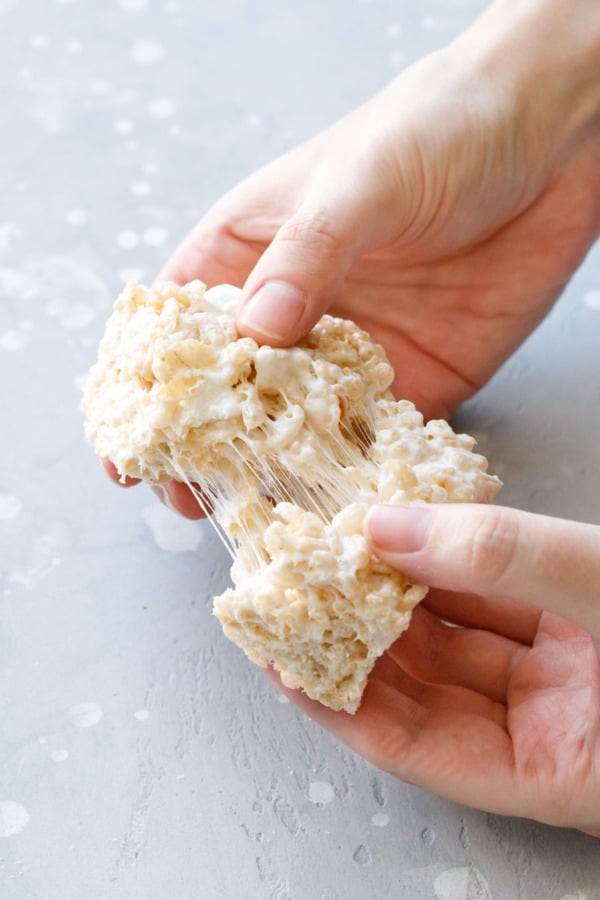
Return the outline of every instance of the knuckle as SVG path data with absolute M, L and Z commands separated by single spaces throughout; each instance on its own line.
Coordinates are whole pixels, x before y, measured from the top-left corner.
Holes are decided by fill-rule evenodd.
M 376 727 L 369 733 L 364 746 L 358 749 L 378 768 L 390 773 L 404 781 L 402 769 L 415 738 L 410 729 L 387 727 Z
M 465 571 L 469 580 L 475 585 L 480 582 L 488 585 L 493 584 L 499 589 L 510 583 L 510 576 L 514 566 L 519 545 L 519 520 L 517 514 L 511 510 L 501 508 L 487 507 L 478 514 L 472 538 L 465 549 Z
M 298 244 L 310 251 L 318 251 L 320 255 L 324 254 L 331 256 L 339 255 L 342 243 L 342 237 L 339 226 L 335 223 L 331 215 L 323 211 L 307 213 L 299 212 L 285 223 L 281 228 L 278 235 L 278 240 Z

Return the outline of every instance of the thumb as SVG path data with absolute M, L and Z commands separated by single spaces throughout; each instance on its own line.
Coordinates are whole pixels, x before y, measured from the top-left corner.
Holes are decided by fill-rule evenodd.
M 240 335 L 253 337 L 260 343 L 284 346 L 293 344 L 314 325 L 332 302 L 355 259 L 372 239 L 372 224 L 375 220 L 375 204 L 370 197 L 343 194 L 317 205 L 307 202 L 282 226 L 246 281 L 236 323 Z
M 455 591 L 527 601 L 570 620 L 596 635 L 600 635 L 600 527 L 518 511 L 513 509 L 470 504 L 449 504 L 438 506 L 375 506 L 368 513 L 365 524 L 365 533 L 373 552 L 383 561 L 430 586 Z

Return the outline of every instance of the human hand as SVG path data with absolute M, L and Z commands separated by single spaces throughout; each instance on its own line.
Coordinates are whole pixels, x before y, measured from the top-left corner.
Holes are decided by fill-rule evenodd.
M 244 286 L 243 305 L 238 318 L 238 330 L 270 344 L 292 344 L 328 309 L 333 313 L 354 319 L 384 345 L 396 372 L 395 394 L 413 400 L 426 417 L 449 416 L 463 400 L 476 391 L 545 315 L 596 236 L 600 222 L 600 194 L 596 177 L 600 154 L 590 74 L 588 36 L 594 34 L 591 0 L 578 0 L 577 16 L 552 0 L 512 3 L 510 11 L 498 0 L 470 29 L 450 46 L 405 71 L 369 103 L 243 182 L 214 206 L 183 243 L 158 278 L 185 282 L 199 276 L 210 285 L 225 281 Z M 170 503 L 189 516 L 199 516 L 201 512 L 184 489 L 172 483 L 165 487 Z M 580 22 L 582 34 L 572 34 L 572 20 Z
M 162 485 L 153 485 L 152 490 L 164 505 L 187 518 L 195 520 L 206 517 L 193 493 L 184 483 L 172 480 Z M 101 462 L 105 472 L 114 483 L 121 487 L 128 488 L 140 483 L 140 480 L 126 475 L 123 481 L 113 461 L 102 457 Z
M 433 585 L 425 601 L 415 609 L 409 629 L 377 662 L 356 715 L 330 711 L 298 691 L 282 690 L 313 719 L 370 762 L 402 779 L 460 803 L 495 813 L 532 818 L 549 824 L 574 827 L 600 837 L 600 660 L 589 630 L 600 636 L 600 528 L 501 508 L 464 505 L 433 507 L 376 507 L 367 518 L 366 533 L 374 553 L 415 579 Z
M 448 416 L 489 377 L 547 312 L 596 236 L 600 225 L 600 193 L 597 176 L 600 154 L 597 121 L 599 87 L 594 77 L 595 105 L 589 100 L 590 84 L 578 72 L 582 49 L 577 39 L 569 49 L 568 24 L 576 13 L 591 33 L 595 6 L 584 0 L 576 11 L 549 0 L 542 3 L 496 3 L 457 41 L 406 70 L 373 99 L 313 139 L 253 175 L 219 201 L 191 233 L 158 277 L 183 283 L 199 276 L 210 285 L 225 281 L 244 286 L 238 329 L 264 343 L 291 345 L 327 310 L 355 320 L 385 346 L 397 375 L 394 393 L 411 400 L 429 417 Z M 541 30 L 550 10 L 554 27 Z M 568 63 L 558 61 L 557 44 Z

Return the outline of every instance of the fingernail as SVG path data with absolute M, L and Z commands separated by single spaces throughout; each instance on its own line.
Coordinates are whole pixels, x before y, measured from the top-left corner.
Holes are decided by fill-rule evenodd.
M 434 513 L 426 507 L 414 507 L 377 505 L 371 508 L 368 513 L 365 527 L 368 538 L 376 553 L 381 554 L 397 555 L 417 552 L 426 545 Z
M 284 341 L 294 335 L 306 309 L 306 300 L 304 294 L 292 285 L 282 281 L 271 281 L 264 284 L 243 307 L 237 319 L 238 323 L 269 339 Z

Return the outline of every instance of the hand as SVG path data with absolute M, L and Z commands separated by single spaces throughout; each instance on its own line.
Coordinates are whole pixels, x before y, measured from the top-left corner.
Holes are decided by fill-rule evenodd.
M 305 712 L 367 760 L 400 778 L 460 803 L 500 814 L 526 817 L 555 825 L 574 827 L 600 837 L 600 660 L 588 627 L 600 636 L 600 527 L 542 517 L 503 508 L 451 505 L 440 507 L 376 507 L 367 518 L 366 533 L 375 554 L 414 578 L 434 585 L 425 601 L 415 609 L 409 629 L 375 665 L 358 712 L 353 716 L 325 708 L 298 691 L 282 690 Z
M 449 416 L 461 402 L 479 389 L 544 316 L 594 240 L 600 226 L 598 87 L 594 61 L 598 42 L 594 0 L 576 0 L 581 33 L 572 32 L 573 14 L 553 0 L 506 5 L 499 0 L 456 42 L 407 69 L 372 100 L 318 136 L 272 163 L 231 191 L 208 212 L 160 273 L 159 279 L 186 282 L 199 276 L 210 285 L 227 282 L 245 286 L 237 329 L 263 343 L 292 344 L 327 310 L 356 320 L 384 345 L 396 372 L 395 394 L 413 400 L 426 417 Z
M 528 11 L 531 3 L 494 4 L 476 24 L 453 44 L 403 72 L 376 97 L 320 135 L 264 168 L 229 193 L 203 218 L 158 277 L 183 282 L 199 277 L 211 284 L 227 281 L 245 287 L 237 328 L 262 343 L 292 344 L 312 326 L 325 310 L 354 319 L 385 346 L 396 373 L 395 394 L 412 400 L 427 417 L 448 416 L 481 386 L 545 315 L 599 232 L 600 222 L 598 98 L 600 86 L 559 65 L 556 51 L 583 55 L 580 45 L 570 48 L 565 38 L 564 4 L 546 1 L 541 23 Z M 538 32 L 551 12 L 556 23 L 540 58 Z M 578 14 L 593 32 L 594 3 L 579 1 Z M 589 93 L 596 91 L 592 115 Z
M 477 391 L 546 314 L 596 237 L 600 225 L 598 89 L 595 0 L 577 0 L 577 14 L 552 0 L 497 2 L 457 41 L 406 70 L 375 98 L 310 141 L 278 159 L 233 189 L 206 214 L 158 277 L 183 283 L 199 276 L 210 285 L 226 281 L 245 287 L 237 329 L 263 343 L 290 345 L 308 330 L 325 310 L 354 319 L 384 345 L 396 372 L 395 395 L 413 400 L 426 417 L 450 416 L 460 403 Z M 186 515 L 199 518 L 200 512 L 185 490 L 171 483 L 166 488 L 168 501 Z

